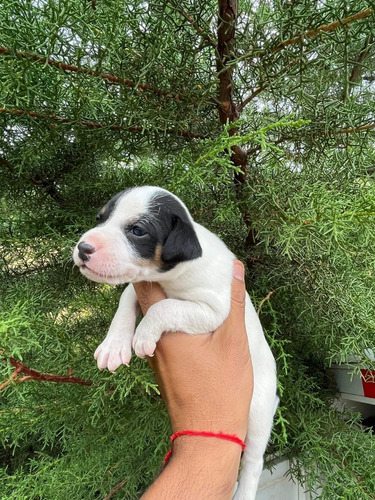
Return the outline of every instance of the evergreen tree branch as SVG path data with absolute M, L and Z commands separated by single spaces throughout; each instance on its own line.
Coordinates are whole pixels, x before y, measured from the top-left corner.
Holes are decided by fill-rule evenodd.
M 276 146 L 281 143 L 294 139 L 290 136 L 284 136 L 277 140 L 272 143 L 273 146 Z M 262 149 L 262 145 L 258 145 L 254 147 L 247 150 L 246 153 L 248 156 L 257 152 L 261 150 Z
M 373 344 L 374 317 L 373 284 L 374 185 L 375 179 L 372 140 L 375 130 L 370 99 L 371 85 L 364 80 L 374 74 L 374 47 L 361 63 L 360 56 L 372 34 L 372 16 L 292 44 L 272 55 L 278 43 L 372 5 L 333 1 L 320 8 L 312 2 L 242 2 L 232 21 L 218 14 L 218 2 L 171 0 L 152 4 L 104 2 L 81 0 L 36 3 L 9 0 L 0 11 L 4 45 L 12 54 L 0 56 L 5 64 L 0 106 L 22 108 L 20 115 L 0 114 L 4 130 L 2 155 L 12 166 L 8 170 L 1 159 L 4 222 L 0 227 L 4 244 L 4 281 L 8 289 L 0 308 L 11 348 L 0 354 L 0 385 L 5 405 L 0 411 L 3 450 L 0 459 L 5 471 L 2 477 L 3 497 L 43 497 L 115 499 L 147 489 L 149 478 L 157 474 L 160 445 L 169 431 L 165 409 L 154 393 L 149 371 L 141 362 L 115 376 L 121 383 L 112 388 L 113 375 L 99 374 L 85 390 L 68 384 L 42 384 L 2 359 L 11 356 L 41 372 L 50 368 L 56 375 L 69 377 L 68 362 L 46 362 L 36 345 L 54 343 L 44 317 L 59 318 L 75 334 L 78 352 L 86 347 L 82 330 L 91 336 L 93 326 L 108 323 L 108 302 L 117 298 L 118 291 L 105 287 L 81 287 L 78 275 L 71 277 L 69 266 L 60 266 L 77 231 L 86 224 L 87 208 L 96 200 L 132 185 L 156 184 L 170 189 L 183 199 L 198 221 L 221 236 L 246 263 L 267 338 L 278 364 L 278 382 L 281 399 L 269 454 L 292 454 L 290 474 L 301 480 L 310 492 L 322 489 L 324 500 L 354 497 L 369 500 L 375 489 L 374 468 L 375 444 L 351 416 L 333 410 L 323 367 L 354 354 L 364 360 L 363 351 Z M 107 71 L 186 96 L 182 102 L 126 86 L 91 76 L 16 56 L 14 48 L 101 72 Z M 41 203 L 52 184 L 70 202 L 56 213 L 54 202 Z M 271 128 L 290 112 L 314 121 L 299 131 L 287 123 Z M 163 128 L 203 133 L 210 137 L 205 143 L 167 135 Z M 48 240 L 37 240 L 45 233 L 57 232 L 64 254 L 55 255 Z M 235 146 L 260 151 L 235 168 Z M 201 29 L 217 42 L 219 33 L 213 15 L 223 26 L 221 54 L 204 39 Z M 102 130 L 80 125 L 81 119 L 108 126 Z M 145 127 L 143 135 L 125 131 L 131 124 Z M 252 50 L 254 55 L 236 66 L 236 58 Z M 222 106 L 223 119 L 212 115 L 213 106 Z M 69 345 L 68 337 L 59 338 L 59 352 Z M 121 157 L 133 163 L 134 169 L 122 169 Z M 49 114 L 72 120 L 72 125 L 49 118 Z M 343 102 L 343 82 L 353 97 Z M 90 378 L 79 364 L 73 374 Z M 226 45 L 225 37 L 234 25 L 235 32 Z M 136 53 L 147 54 L 147 62 L 133 57 Z M 219 3 L 237 9 L 236 0 Z M 34 358 L 17 356 L 27 348 Z M 354 66 L 364 67 L 356 80 Z M 203 87 L 196 102 L 197 82 Z M 164 115 L 165 102 L 174 108 Z M 24 110 L 45 116 L 25 116 Z M 123 126 L 124 130 L 109 130 L 109 126 Z M 91 397 L 82 402 L 81 390 Z M 218 99 L 220 86 L 225 98 Z M 88 467 L 82 468 L 83 453 Z M 51 272 L 42 272 L 50 264 Z
M 139 90 L 148 91 L 158 95 L 179 101 L 184 100 L 184 97 L 179 94 L 175 94 L 159 89 L 153 87 L 147 84 L 135 84 L 132 80 L 121 78 L 117 76 L 106 73 L 100 73 L 89 68 L 81 67 L 76 66 L 57 61 L 51 58 L 48 59 L 42 56 L 27 53 L 0 46 L 0 54 L 5 55 L 15 55 L 24 59 L 28 59 L 39 62 L 43 64 L 48 64 L 62 70 L 69 72 L 82 73 L 87 75 L 101 78 L 115 84 L 122 85 Z
M 351 95 L 354 85 L 359 79 L 363 70 L 363 62 L 369 55 L 373 46 L 374 38 L 371 34 L 367 39 L 364 46 L 361 51 L 357 58 L 355 59 L 350 77 L 349 78 L 348 83 L 349 85 L 348 92 L 344 92 L 343 99 L 344 101 Z
M 269 87 L 271 83 L 269 82 L 265 83 L 255 90 L 237 106 L 237 109 L 239 113 L 256 97 L 262 92 Z M 276 79 L 286 73 L 289 69 L 297 64 L 301 59 L 301 57 L 297 57 L 299 58 L 296 58 L 292 61 L 276 75 Z
M 261 309 L 265 302 L 269 300 L 271 296 L 275 293 L 275 290 L 271 290 L 267 295 L 266 297 L 262 299 L 259 305 L 257 311 L 258 316 L 259 314 Z
M 88 386 L 92 386 L 92 381 L 88 380 L 84 380 L 78 377 L 73 377 L 70 368 L 68 375 L 60 375 L 56 374 L 39 372 L 35 370 L 28 367 L 21 362 L 12 357 L 2 359 L 5 361 L 7 361 L 16 368 L 9 379 L 0 385 L 0 390 L 2 390 L 9 385 L 12 381 L 16 383 L 21 383 L 27 380 L 34 380 L 50 382 L 63 383 L 68 383 Z M 23 377 L 19 377 L 17 376 L 22 373 L 27 374 Z M 0 354 L 4 354 L 4 352 L 0 350 Z
M 125 485 L 126 481 L 127 480 L 123 480 L 115 486 L 104 498 L 103 500 L 110 500 L 117 491 L 118 491 Z
M 256 97 L 262 92 L 269 87 L 270 84 L 268 83 L 263 84 L 263 85 L 252 91 L 252 93 L 239 104 L 237 109 L 240 112 Z
M 271 51 L 272 54 L 276 53 L 282 50 L 288 46 L 295 44 L 305 39 L 311 38 L 321 33 L 325 33 L 333 31 L 341 26 L 346 25 L 352 22 L 368 17 L 372 12 L 372 8 L 370 7 L 353 15 L 328 24 L 323 25 L 314 30 L 309 30 L 302 34 L 280 43 L 275 47 Z M 263 57 L 269 53 L 265 51 L 257 57 Z
M 356 471 L 351 468 L 349 470 L 355 479 L 358 485 L 358 486 L 365 494 L 369 496 L 369 498 L 375 499 L 375 494 L 373 494 L 365 488 L 362 486 L 362 482 L 361 478 L 356 472 Z M 343 462 L 345 467 L 348 467 L 348 465 L 346 461 Z
M 371 7 L 350 17 L 342 19 L 333 23 L 319 27 L 317 30 L 311 30 L 302 35 L 290 39 L 281 43 L 270 52 L 274 53 L 278 52 L 287 46 L 296 43 L 304 38 L 309 38 L 321 32 L 326 32 L 331 31 L 344 24 L 360 19 L 367 16 L 372 12 Z M 367 39 L 364 47 L 355 62 L 353 68 L 351 75 L 349 79 L 349 84 L 355 83 L 358 79 L 363 69 L 362 64 L 370 52 L 374 41 L 372 36 Z M 265 83 L 256 89 L 236 107 L 239 114 L 253 99 L 270 86 L 270 83 Z M 300 61 L 300 55 L 299 57 L 290 62 L 277 76 L 280 76 Z M 264 57 L 267 53 L 266 51 L 257 57 Z M 352 90 L 353 85 L 350 85 L 349 90 L 349 96 Z M 240 58 L 241 60 L 247 56 L 245 55 Z M 344 93 L 343 99 L 345 99 L 346 93 Z M 250 53 L 246 55 L 250 56 Z
M 254 51 L 248 52 L 230 62 L 231 65 L 237 65 L 241 61 L 256 57 L 256 58 L 261 59 L 269 55 L 272 55 L 279 52 L 287 47 L 298 43 L 305 39 L 308 39 L 320 34 L 331 32 L 344 25 L 348 25 L 352 22 L 363 19 L 372 14 L 373 9 L 370 7 L 353 15 L 328 24 L 322 25 L 316 29 L 307 31 L 299 35 L 282 42 L 281 42 L 273 48 L 269 50 L 264 50 L 256 54 Z
M 17 378 L 19 373 L 20 373 L 21 369 L 20 367 L 16 369 L 9 378 L 9 379 L 4 382 L 5 383 L 0 384 L 0 391 L 1 391 L 6 388 L 9 384 Z
M 369 124 L 368 124 L 357 127 L 348 128 L 340 129 L 336 131 L 329 131 L 325 133 L 329 135 L 348 134 L 355 133 L 370 130 L 375 128 L 375 123 L 371 123 Z
M 35 177 L 27 178 L 26 176 L 22 176 L 26 181 L 31 183 L 36 186 L 44 188 L 49 196 L 61 205 L 65 202 L 63 198 L 57 189 L 55 184 L 57 180 L 53 179 L 47 179 L 43 180 L 38 177 L 38 175 L 33 176 Z M 0 164 L 6 167 L 12 172 L 11 166 L 8 161 L 0 157 Z
M 55 183 L 56 181 L 53 179 L 48 179 L 44 180 L 40 179 L 36 176 L 32 178 L 30 178 L 30 182 L 34 185 L 38 187 L 43 187 L 48 195 L 55 201 L 59 204 L 61 205 L 65 202 L 63 198 L 57 189 Z
M 26 411 L 30 411 L 30 409 L 36 410 L 41 409 L 43 409 L 47 407 L 47 404 L 41 404 L 43 405 L 38 405 L 31 408 L 13 408 L 10 410 L 0 410 L 0 414 L 6 414 L 10 413 L 10 412 L 14 414 L 28 412 Z
M 94 122 L 84 121 L 77 122 L 71 119 L 61 117 L 57 115 L 48 115 L 19 109 L 9 108 L 0 108 L 0 113 L 7 113 L 15 115 L 27 115 L 34 118 L 42 119 L 46 119 L 68 124 L 77 124 L 85 127 L 97 129 L 104 129 L 121 131 L 136 132 L 142 133 L 147 130 L 145 127 L 137 126 L 126 127 L 118 125 L 107 125 Z M 164 129 L 159 129 L 160 133 L 165 133 L 190 138 L 207 139 L 210 137 L 182 130 Z M 54 126 L 54 123 L 50 123 L 50 126 Z
M 326 132 L 321 132 L 316 135 L 328 135 L 332 136 L 336 135 L 356 133 L 371 130 L 375 128 L 375 123 L 371 123 L 357 127 L 338 129 L 340 130 L 330 130 Z M 272 143 L 273 146 L 277 146 L 278 144 L 294 139 L 290 136 L 284 136 L 277 140 Z M 262 149 L 262 144 L 254 147 L 247 150 L 246 153 L 248 155 L 254 154 Z
M 213 39 L 210 36 L 207 32 L 207 30 L 205 30 L 201 27 L 199 25 L 192 17 L 179 7 L 179 5 L 177 2 L 171 1 L 171 3 L 176 10 L 193 26 L 196 31 L 202 38 L 203 39 L 208 42 L 209 45 L 216 49 L 217 47 L 217 42 Z

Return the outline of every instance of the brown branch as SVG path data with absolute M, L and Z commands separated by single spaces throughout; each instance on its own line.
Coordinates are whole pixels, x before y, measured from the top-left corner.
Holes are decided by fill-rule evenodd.
M 0 385 L 0 391 L 2 390 L 10 384 L 10 383 L 16 379 L 21 370 L 21 368 L 17 368 L 12 374 L 7 381 L 6 381 Z
M 8 361 L 15 369 L 11 376 L 7 381 L 0 385 L 0 390 L 2 390 L 7 386 L 13 381 L 16 383 L 21 383 L 27 380 L 34 380 L 50 382 L 78 384 L 78 385 L 91 386 L 93 381 L 88 380 L 84 380 L 80 378 L 72 376 L 71 369 L 68 375 L 61 375 L 49 373 L 43 373 L 28 367 L 21 362 L 12 357 L 4 358 L 4 361 Z M 21 377 L 17 376 L 22 373 L 27 375 Z M 1 350 L 0 354 L 4 354 Z
M 218 40 L 218 51 L 216 63 L 219 81 L 218 90 L 218 110 L 221 124 L 238 120 L 237 110 L 233 101 L 232 91 L 233 81 L 233 68 L 230 64 L 233 58 L 232 54 L 235 52 L 235 21 L 237 14 L 237 9 L 234 10 L 235 3 L 230 0 L 218 0 L 219 7 L 218 28 L 217 32 Z
M 34 185 L 38 187 L 43 187 L 49 196 L 55 201 L 59 204 L 61 205 L 65 202 L 63 198 L 57 189 L 55 183 L 56 182 L 54 179 L 50 179 L 42 180 L 35 176 L 35 177 L 29 179 L 30 182 Z
M 246 105 L 250 103 L 257 96 L 271 85 L 270 81 L 269 83 L 265 83 L 258 88 L 253 91 L 248 97 L 237 106 L 238 113 L 242 112 Z M 287 70 L 295 65 L 299 62 L 301 58 L 299 57 L 293 60 L 276 75 L 276 78 L 278 78 L 287 72 Z
M 326 33 L 334 30 L 342 26 L 347 25 L 352 22 L 368 17 L 372 12 L 372 8 L 370 7 L 349 17 L 338 20 L 329 24 L 323 25 L 314 30 L 307 31 L 297 36 L 280 43 L 272 49 L 262 51 L 257 54 L 252 51 L 244 54 L 240 57 L 232 61 L 232 66 L 243 60 L 256 57 L 256 58 L 260 59 L 268 55 L 277 53 L 279 52 L 288 46 L 293 45 L 305 39 L 308 39 L 322 33 Z
M 54 115 L 50 115 L 42 114 L 31 111 L 9 108 L 0 108 L 0 113 L 7 113 L 15 115 L 27 115 L 34 118 L 58 121 L 59 123 L 74 124 L 78 124 L 89 128 L 100 129 L 105 129 L 121 131 L 138 132 L 143 132 L 148 129 L 140 126 L 136 126 L 126 127 L 118 125 L 107 125 L 93 122 L 83 121 L 77 122 L 73 120 Z M 206 139 L 209 137 L 182 130 L 164 129 L 159 129 L 158 132 L 190 138 Z M 54 126 L 56 124 L 51 123 L 50 126 Z
M 91 6 L 92 10 L 96 10 L 96 0 L 86 0 L 91 3 Z
M 256 89 L 246 98 L 241 103 L 238 107 L 238 112 L 241 112 L 246 106 L 248 104 L 264 90 L 269 87 L 269 85 L 271 84 L 267 83 L 265 84 L 264 84 L 260 87 Z
M 275 290 L 271 290 L 267 295 L 265 298 L 263 298 L 259 305 L 257 311 L 258 316 L 261 309 L 265 302 L 269 300 L 272 295 L 275 294 Z
M 349 79 L 349 84 L 353 84 L 358 80 L 363 69 L 362 63 L 370 53 L 374 40 L 372 36 L 367 39 L 367 40 L 361 52 L 355 61 L 354 64 L 351 75 Z M 253 91 L 237 108 L 240 113 L 248 103 L 249 103 L 262 92 L 270 86 L 270 83 L 265 83 Z M 286 73 L 289 69 L 297 64 L 301 59 L 301 55 L 299 57 L 293 60 L 276 75 L 276 79 Z M 349 96 L 351 92 L 353 87 L 353 86 L 351 85 L 349 89 Z M 343 97 L 343 101 L 346 97 L 346 93 Z
M 302 34 L 280 43 L 275 47 L 271 51 L 272 54 L 276 53 L 280 51 L 286 47 L 297 43 L 301 40 L 311 38 L 323 32 L 326 33 L 334 30 L 342 26 L 369 16 L 372 12 L 372 8 L 370 7 L 349 17 L 338 20 L 329 24 L 323 25 L 314 30 L 310 30 Z M 268 52 L 264 51 L 257 57 L 262 57 L 268 54 Z
M 325 133 L 329 135 L 343 134 L 347 134 L 365 131 L 370 130 L 375 128 L 375 123 L 370 123 L 372 124 L 368 124 L 357 127 L 340 129 L 336 131 L 329 131 Z
M 173 5 L 180 14 L 190 23 L 201 37 L 209 43 L 212 47 L 217 48 L 217 42 L 211 38 L 205 30 L 201 27 L 199 25 L 191 16 L 184 11 L 178 7 L 178 3 L 173 1 Z
M 0 164 L 1 164 L 7 167 L 8 168 L 10 168 L 10 164 L 3 158 L 0 157 Z
M 294 44 L 305 38 L 310 38 L 322 32 L 328 32 L 338 28 L 340 26 L 345 25 L 357 20 L 362 19 L 368 16 L 372 13 L 372 8 L 368 8 L 368 9 L 361 11 L 354 15 L 326 25 L 321 26 L 315 30 L 311 30 L 299 35 L 279 44 L 271 50 L 271 54 L 277 53 L 287 46 Z M 367 42 L 359 57 L 353 69 L 349 82 L 354 83 L 358 78 L 362 70 L 361 64 L 368 55 L 370 51 L 373 38 L 371 37 Z M 237 112 L 240 113 L 245 107 L 248 104 L 262 92 L 270 86 L 270 83 L 265 83 L 255 90 L 237 106 Z M 229 64 L 236 64 L 241 60 L 256 56 L 256 57 L 261 58 L 270 53 L 268 51 L 264 51 L 259 54 L 248 53 L 233 61 Z M 291 67 L 298 63 L 300 56 L 289 63 L 277 76 L 281 76 L 283 74 Z M 373 82 L 373 77 L 365 78 Z M 256 151 L 260 150 L 256 147 Z M 371 46 L 367 48 L 369 44 Z
M 215 50 L 216 54 L 216 64 L 218 84 L 217 93 L 217 107 L 221 124 L 233 123 L 237 121 L 239 117 L 239 112 L 233 100 L 233 87 L 234 55 L 236 51 L 235 29 L 238 12 L 238 4 L 237 0 L 218 0 L 218 17 L 217 38 L 218 42 Z M 232 153 L 231 160 L 234 165 L 239 167 L 239 172 L 234 173 L 234 182 L 236 186 L 240 186 L 245 182 L 247 175 L 247 163 L 248 157 L 245 150 L 239 145 L 231 147 Z M 245 210 L 242 214 L 242 218 L 248 232 L 246 239 L 246 246 L 252 246 L 256 244 L 256 236 L 250 225 L 250 220 L 247 215 Z M 238 134 L 238 127 L 233 127 L 228 131 L 231 136 Z
M 46 264 L 44 265 L 37 266 L 31 267 L 27 267 L 25 270 L 21 271 L 17 271 L 17 267 L 16 269 L 7 269 L 4 273 L 7 277 L 7 279 L 11 279 L 18 278 L 24 276 L 30 275 L 34 273 L 43 271 L 47 269 L 49 269 L 54 265 L 50 264 Z
M 61 205 L 65 202 L 63 198 L 57 189 L 55 183 L 56 182 L 54 179 L 50 179 L 42 180 L 35 176 L 31 178 L 28 178 L 24 175 L 21 176 L 28 182 L 31 182 L 33 185 L 44 188 L 49 196 L 55 201 Z M 11 166 L 5 159 L 0 157 L 0 164 L 5 166 L 12 171 Z
M 332 136 L 344 134 L 348 134 L 362 132 L 370 130 L 375 129 L 375 123 L 371 123 L 357 127 L 340 129 L 338 130 L 330 130 L 326 132 L 322 132 L 315 134 L 319 136 L 326 135 Z M 273 146 L 280 144 L 280 143 L 288 141 L 294 138 L 290 136 L 284 136 L 277 140 L 272 143 Z M 260 151 L 263 146 L 259 145 L 254 147 L 247 150 L 245 154 L 250 155 Z
M 48 64 L 62 70 L 70 72 L 80 73 L 101 78 L 115 84 L 123 85 L 128 87 L 143 91 L 148 91 L 162 96 L 180 101 L 185 99 L 179 94 L 175 94 L 155 88 L 147 84 L 137 84 L 130 80 L 106 73 L 100 73 L 89 68 L 75 66 L 60 62 L 50 58 L 48 59 L 42 56 L 27 53 L 11 49 L 4 47 L 0 47 L 0 54 L 7 55 L 12 55 L 14 54 L 23 59 L 28 59 L 39 62 L 43 64 Z
M 126 481 L 125 479 L 118 484 L 105 496 L 103 500 L 110 500 L 111 497 L 125 485 Z
M 373 45 L 374 39 L 372 35 L 366 40 L 365 44 L 360 53 L 354 62 L 351 74 L 348 81 L 349 85 L 348 95 L 345 91 L 343 98 L 344 101 L 349 95 L 350 96 L 353 89 L 354 85 L 359 79 L 363 70 L 363 64 L 364 60 L 368 57 L 371 51 Z
M 238 14 L 237 10 L 238 6 L 236 0 L 218 0 L 219 13 L 217 35 L 218 38 L 216 64 L 218 80 L 218 105 L 217 107 L 221 124 L 232 123 L 238 120 L 239 116 L 238 111 L 234 102 L 232 93 L 233 83 L 233 65 L 231 64 L 235 50 L 235 27 L 236 19 Z M 241 172 L 235 174 L 235 184 L 242 184 L 246 178 L 247 156 L 245 151 L 240 145 L 232 146 L 232 154 L 231 159 L 234 165 L 240 167 Z M 230 136 L 238 134 L 238 128 L 234 127 L 229 130 Z

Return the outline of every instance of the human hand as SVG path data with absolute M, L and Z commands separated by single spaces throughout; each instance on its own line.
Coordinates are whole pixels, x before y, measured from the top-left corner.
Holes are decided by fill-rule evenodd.
M 224 323 L 213 333 L 204 333 L 200 335 L 190 335 L 178 332 L 164 334 L 158 343 L 154 357 L 148 359 L 158 381 L 162 396 L 167 406 L 171 420 L 173 432 L 188 430 L 222 432 L 235 435 L 244 440 L 246 435 L 250 403 L 253 389 L 253 378 L 251 360 L 245 326 L 245 296 L 244 271 L 242 263 L 235 261 L 230 314 Z M 150 306 L 166 297 L 161 287 L 155 283 L 141 282 L 134 285 L 143 314 L 145 314 Z
M 245 325 L 245 290 L 243 265 L 238 261 L 234 261 L 234 278 L 232 283 L 231 308 L 228 318 L 215 332 L 198 335 L 190 335 L 177 332 L 164 334 L 157 345 L 154 357 L 148 359 L 158 381 L 162 396 L 166 403 L 174 432 L 190 430 L 220 432 L 235 435 L 244 441 L 246 434 L 248 417 L 253 388 L 253 372 Z M 174 442 L 172 457 L 167 466 L 143 496 L 141 500 L 173 500 L 177 497 L 181 500 L 201 500 L 211 498 L 218 500 L 228 500 L 232 497 L 240 460 L 241 448 L 238 444 L 220 439 L 198 436 L 181 436 Z M 147 313 L 148 308 L 155 303 L 166 298 L 162 289 L 158 284 L 142 282 L 134 285 L 143 314 Z

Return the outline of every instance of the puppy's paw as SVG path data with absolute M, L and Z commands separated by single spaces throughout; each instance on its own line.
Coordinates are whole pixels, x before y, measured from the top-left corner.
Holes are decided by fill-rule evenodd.
M 146 356 L 153 356 L 155 351 L 156 345 L 161 336 L 161 333 L 153 327 L 148 322 L 143 319 L 136 330 L 133 340 L 133 348 L 135 353 L 138 357 L 143 358 Z
M 119 338 L 109 338 L 107 337 L 98 347 L 95 352 L 94 357 L 97 361 L 97 365 L 100 370 L 106 368 L 113 373 L 122 363 L 128 366 L 131 358 L 131 347 L 129 339 Z

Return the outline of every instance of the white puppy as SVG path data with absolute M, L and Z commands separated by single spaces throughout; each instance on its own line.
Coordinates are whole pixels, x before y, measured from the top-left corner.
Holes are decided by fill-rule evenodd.
M 192 334 L 213 331 L 223 323 L 229 313 L 234 255 L 218 237 L 194 221 L 183 203 L 175 195 L 161 188 L 146 186 L 127 190 L 114 196 L 98 214 L 98 226 L 85 233 L 74 250 L 74 261 L 86 277 L 96 282 L 113 284 L 132 283 L 146 280 L 160 283 L 168 298 L 152 306 L 135 331 L 135 324 L 139 309 L 136 295 L 132 285 L 127 286 L 121 297 L 120 304 L 106 337 L 94 353 L 99 367 L 114 371 L 122 364 L 129 365 L 132 345 L 136 354 L 141 357 L 153 355 L 157 343 L 164 331 L 182 331 Z M 263 456 L 270 434 L 273 418 L 278 402 L 276 394 L 276 370 L 274 358 L 266 341 L 256 312 L 247 294 L 246 301 L 246 326 L 254 373 L 254 386 L 245 451 L 242 458 L 239 485 L 235 496 L 236 500 L 254 500 L 263 464 Z

